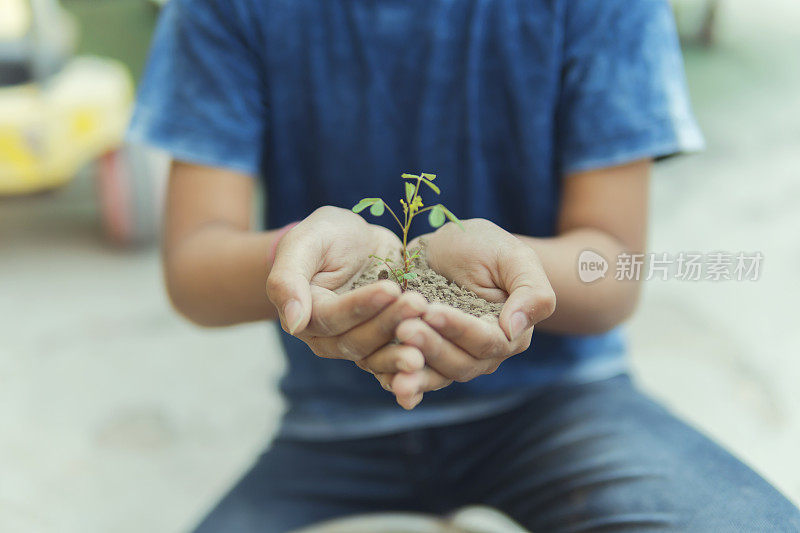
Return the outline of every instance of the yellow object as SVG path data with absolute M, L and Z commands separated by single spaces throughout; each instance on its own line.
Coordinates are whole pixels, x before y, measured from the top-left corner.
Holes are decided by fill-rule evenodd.
M 0 31 L 0 41 L 6 40 L 11 41 L 21 39 L 28 31 L 31 25 L 31 13 L 30 6 L 27 2 L 20 0 L 0 0 Z
M 0 88 L 0 195 L 24 194 L 57 187 L 69 181 L 81 167 L 101 155 L 121 145 L 129 118 L 133 97 L 133 84 L 127 70 L 122 64 L 112 60 L 90 57 L 80 57 L 73 60 L 43 86 L 33 84 Z

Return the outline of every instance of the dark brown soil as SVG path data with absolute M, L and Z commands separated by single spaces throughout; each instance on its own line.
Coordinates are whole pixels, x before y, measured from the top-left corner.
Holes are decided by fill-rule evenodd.
M 418 292 L 430 303 L 443 303 L 477 317 L 486 317 L 497 318 L 502 308 L 502 303 L 489 302 L 467 289 L 461 287 L 436 272 L 427 265 L 423 247 L 419 256 L 414 262 L 410 272 L 417 273 L 417 277 L 408 281 L 408 290 Z M 365 269 L 352 285 L 353 289 L 372 283 L 380 279 L 393 279 L 385 265 L 376 258 L 371 265 Z M 399 265 L 400 252 L 397 252 L 395 264 Z

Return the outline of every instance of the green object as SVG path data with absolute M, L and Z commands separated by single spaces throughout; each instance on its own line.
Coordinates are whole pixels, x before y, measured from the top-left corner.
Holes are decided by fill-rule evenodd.
M 75 16 L 79 23 L 81 36 L 77 51 L 78 54 L 99 55 L 119 60 L 129 68 L 135 80 L 139 79 L 145 66 L 150 41 L 158 14 L 158 8 L 146 0 L 62 0 L 62 5 Z
M 370 213 L 375 216 L 381 216 L 384 212 L 384 207 L 383 203 L 374 203 L 370 208 Z
M 437 228 L 441 226 L 445 223 L 445 216 L 444 212 L 440 206 L 435 206 L 429 213 L 429 222 L 432 227 Z
M 402 234 L 402 268 L 395 267 L 392 259 L 371 255 L 371 257 L 378 259 L 384 263 L 398 284 L 402 286 L 403 290 L 407 289 L 408 280 L 413 279 L 418 275 L 409 271 L 413 260 L 420 254 L 416 251 L 412 256 L 407 249 L 407 240 L 412 220 L 417 215 L 429 211 L 428 220 L 430 225 L 435 228 L 441 227 L 447 219 L 456 224 L 463 230 L 465 229 L 458 218 L 442 204 L 438 204 L 425 208 L 419 190 L 423 183 L 437 195 L 441 192 L 438 186 L 432 183 L 436 178 L 435 174 L 423 173 L 419 175 L 403 173 L 401 179 L 415 181 L 416 183 L 404 181 L 405 199 L 400 200 L 403 210 L 403 223 L 384 200 L 380 198 L 365 198 L 361 200 L 352 208 L 352 212 L 359 213 L 369 206 L 371 215 L 381 216 L 387 209 L 400 227 Z

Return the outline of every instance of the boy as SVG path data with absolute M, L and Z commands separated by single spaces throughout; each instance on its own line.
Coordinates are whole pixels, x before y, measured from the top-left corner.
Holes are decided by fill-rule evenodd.
M 131 138 L 165 147 L 176 159 L 170 175 L 164 249 L 167 289 L 177 310 L 207 327 L 280 318 L 289 368 L 281 386 L 289 404 L 277 438 L 249 473 L 199 526 L 198 531 L 286 531 L 330 518 L 371 511 L 402 510 L 443 513 L 471 503 L 491 504 L 535 532 L 605 529 L 723 531 L 800 529 L 798 511 L 756 474 L 638 392 L 625 374 L 624 343 L 617 326 L 635 309 L 639 283 L 606 278 L 586 285 L 574 273 L 579 252 L 590 249 L 610 260 L 621 253 L 644 251 L 648 179 L 652 160 L 701 147 L 702 142 L 687 105 L 680 56 L 667 0 L 172 0 L 163 12 L 131 130 Z M 498 324 L 481 321 L 407 293 L 387 281 L 340 294 L 373 253 L 398 245 L 395 235 L 344 209 L 363 196 L 397 197 L 401 171 L 438 173 L 445 190 L 443 202 L 465 220 L 465 233 L 447 225 L 426 237 L 430 265 L 444 275 L 490 300 L 506 300 Z M 265 183 L 268 231 L 251 231 L 250 218 L 256 177 Z

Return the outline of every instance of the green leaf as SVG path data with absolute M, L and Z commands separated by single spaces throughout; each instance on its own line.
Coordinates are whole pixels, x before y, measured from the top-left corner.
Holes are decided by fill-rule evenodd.
M 465 229 L 463 225 L 459 219 L 449 210 L 447 208 L 440 204 L 443 211 L 446 216 L 450 221 L 455 223 L 464 231 L 466 230 Z
M 382 200 L 379 198 L 365 198 L 360 200 L 358 204 L 352 208 L 352 212 L 359 213 L 367 207 L 372 206 L 377 203 L 381 203 L 382 205 Z
M 405 185 L 406 199 L 407 203 L 410 204 L 412 200 L 414 193 L 415 189 L 414 185 L 408 182 L 405 182 L 404 185 Z
M 403 279 L 409 280 L 413 279 L 417 277 L 417 273 L 413 272 L 409 272 L 402 275 Z
M 385 208 L 383 202 L 381 201 L 373 204 L 370 208 L 370 213 L 375 216 L 381 216 L 384 212 Z
M 443 210 L 443 205 L 439 204 L 429 211 L 428 220 L 430 225 L 435 228 L 441 227 L 445 222 L 445 214 Z
M 359 213 L 371 204 L 364 203 L 363 199 L 362 201 L 357 204 L 353 207 L 352 206 L 352 211 L 355 213 Z
M 421 176 L 422 177 L 432 181 L 436 179 L 437 175 L 435 174 L 422 173 Z
M 437 194 L 440 194 L 440 189 L 435 185 L 428 180 L 423 178 L 421 181 L 423 182 L 429 187 Z
M 352 209 L 352 212 L 359 213 L 376 202 L 381 202 L 380 198 L 364 198 L 357 203 Z
M 400 176 L 404 179 L 417 179 L 420 177 L 418 176 L 413 174 L 405 173 L 404 173 Z

